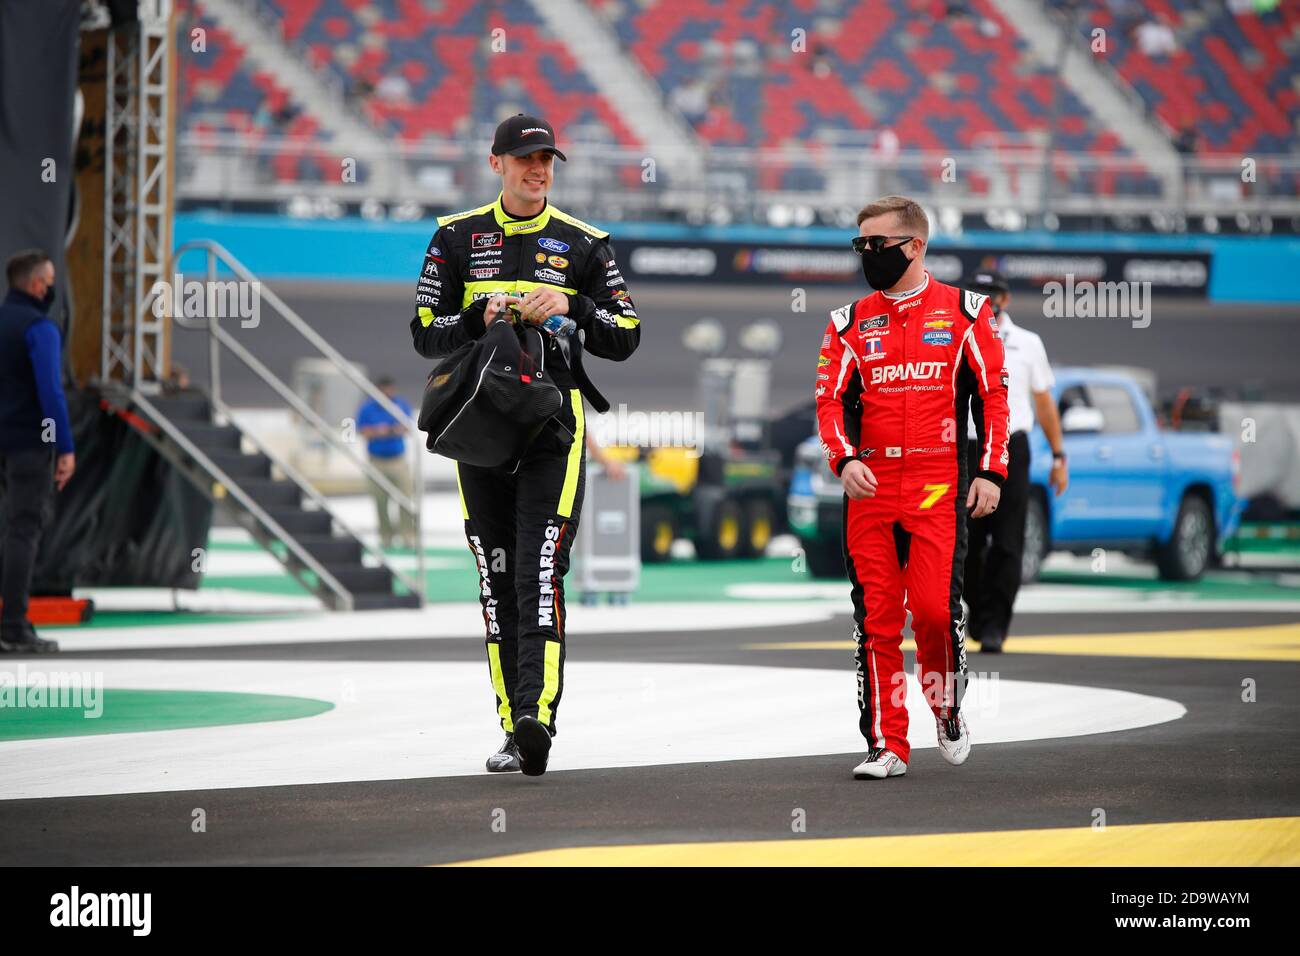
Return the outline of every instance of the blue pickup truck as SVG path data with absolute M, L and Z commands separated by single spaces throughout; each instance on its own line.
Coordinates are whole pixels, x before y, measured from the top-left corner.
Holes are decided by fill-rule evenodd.
M 1100 547 L 1154 560 L 1163 580 L 1195 580 L 1220 556 L 1223 544 L 1236 531 L 1244 503 L 1238 496 L 1239 456 L 1230 437 L 1215 434 L 1162 431 L 1149 401 L 1133 378 L 1121 373 L 1082 368 L 1054 369 L 1057 381 L 1053 392 L 1060 410 L 1071 479 L 1066 493 L 1058 498 L 1049 489 L 1050 451 L 1040 427 L 1031 432 L 1031 493 L 1026 522 L 1023 580 L 1034 581 L 1046 556 L 1055 549 L 1085 555 Z M 799 446 L 788 499 L 789 524 L 802 543 L 810 572 L 819 577 L 844 577 L 840 532 L 842 493 L 839 481 L 829 472 L 815 436 Z

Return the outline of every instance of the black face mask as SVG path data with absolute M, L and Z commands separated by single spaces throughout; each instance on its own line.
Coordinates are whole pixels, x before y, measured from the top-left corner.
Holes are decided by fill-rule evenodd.
M 879 253 L 874 253 L 868 250 L 861 254 L 863 270 L 867 283 L 875 290 L 885 290 L 891 288 L 900 280 L 912 262 L 903 251 L 905 242 L 884 249 Z
M 47 290 L 40 303 L 44 311 L 48 313 L 54 303 L 56 295 L 56 289 L 51 285 Z

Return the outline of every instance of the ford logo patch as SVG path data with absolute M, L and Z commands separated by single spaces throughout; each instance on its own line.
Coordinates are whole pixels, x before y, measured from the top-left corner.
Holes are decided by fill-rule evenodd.
M 550 238 L 545 237 L 538 240 L 538 245 L 542 248 L 554 253 L 561 253 L 569 251 L 570 247 L 567 243 Z

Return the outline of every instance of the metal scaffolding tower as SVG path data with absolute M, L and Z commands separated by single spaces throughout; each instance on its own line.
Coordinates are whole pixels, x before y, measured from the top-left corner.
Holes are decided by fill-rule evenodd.
M 105 164 L 105 231 L 101 379 L 118 380 L 145 394 L 157 392 L 163 373 L 165 318 L 156 317 L 148 306 L 153 285 L 164 278 L 169 242 L 168 157 L 172 144 L 168 98 L 171 63 L 171 0 L 140 0 L 138 22 L 122 24 L 111 30 L 108 41 Z

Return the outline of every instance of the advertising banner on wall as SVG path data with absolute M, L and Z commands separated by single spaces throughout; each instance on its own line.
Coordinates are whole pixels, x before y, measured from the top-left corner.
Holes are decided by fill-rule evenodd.
M 1156 253 L 1074 250 L 1056 250 L 1042 253 L 1018 249 L 933 247 L 927 254 L 927 266 L 939 281 L 955 284 L 979 270 L 994 269 L 1004 274 L 1016 290 L 1042 289 L 1045 285 L 1073 278 L 1073 282 L 1150 282 L 1153 294 L 1205 297 L 1209 285 L 1211 258 L 1208 253 Z M 819 245 L 796 246 L 703 242 L 615 240 L 619 262 L 628 278 L 678 281 L 854 284 L 862 280 L 860 259 L 850 249 Z

